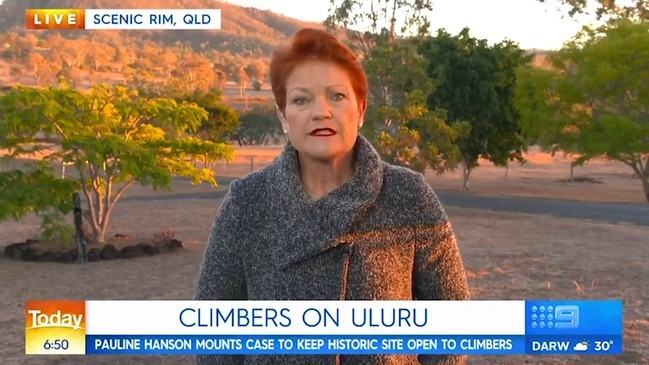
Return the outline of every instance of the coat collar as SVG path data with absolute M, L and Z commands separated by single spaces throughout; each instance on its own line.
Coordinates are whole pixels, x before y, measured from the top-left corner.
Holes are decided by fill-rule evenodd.
M 378 198 L 383 182 L 383 165 L 377 152 L 366 138 L 359 135 L 354 148 L 357 167 L 355 175 L 350 181 L 313 203 L 302 185 L 298 169 L 298 152 L 289 142 L 280 156 L 273 164 L 271 181 L 273 193 L 270 198 L 276 201 L 270 204 L 276 210 L 270 213 L 276 226 L 273 230 L 279 234 L 280 240 L 271 247 L 273 261 L 281 268 L 309 258 L 343 243 L 341 238 L 350 232 L 355 224 Z

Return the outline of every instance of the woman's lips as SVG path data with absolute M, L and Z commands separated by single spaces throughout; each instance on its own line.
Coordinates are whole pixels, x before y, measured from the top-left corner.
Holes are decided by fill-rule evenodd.
M 336 133 L 333 129 L 329 128 L 320 128 L 314 130 L 309 134 L 310 136 L 323 137 L 329 137 L 335 135 Z

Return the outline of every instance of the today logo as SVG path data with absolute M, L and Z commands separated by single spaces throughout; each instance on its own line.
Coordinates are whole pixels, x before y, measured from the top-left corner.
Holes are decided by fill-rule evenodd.
M 67 328 L 77 330 L 85 328 L 85 301 L 29 301 L 26 307 L 26 329 L 51 328 Z
M 53 327 L 68 327 L 76 330 L 81 328 L 82 320 L 84 316 L 81 314 L 74 314 L 64 313 L 60 310 L 58 310 L 52 314 L 46 314 L 39 310 L 29 310 L 28 312 L 31 316 L 31 322 L 32 324 L 30 328 Z

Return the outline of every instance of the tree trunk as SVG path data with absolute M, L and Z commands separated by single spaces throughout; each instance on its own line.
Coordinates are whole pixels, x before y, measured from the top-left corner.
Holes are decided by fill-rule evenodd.
M 103 206 L 101 210 L 94 207 L 93 213 L 94 217 L 90 218 L 90 214 L 86 217 L 90 227 L 92 234 L 92 243 L 94 243 L 102 245 L 106 243 L 105 237 L 107 224 L 102 224 L 102 216 L 106 214 L 103 210 Z
M 94 242 L 99 244 L 102 245 L 106 243 L 105 234 L 105 230 L 100 228 L 94 234 Z
M 462 163 L 462 190 L 465 191 L 469 191 L 469 179 L 471 171 L 468 167 L 468 166 L 465 160 L 463 160 Z
M 576 163 L 572 162 L 570 164 L 570 173 L 569 182 L 573 182 L 574 180 L 574 170 L 575 164 Z
M 509 160 L 506 164 L 505 179 L 503 180 L 507 181 L 508 180 L 509 164 Z
M 648 174 L 644 176 L 640 176 L 642 183 L 645 196 L 647 203 L 649 203 L 649 174 Z

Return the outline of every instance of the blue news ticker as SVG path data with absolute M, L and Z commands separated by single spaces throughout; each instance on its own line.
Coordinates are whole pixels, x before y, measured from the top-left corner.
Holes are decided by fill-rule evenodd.
M 86 335 L 86 355 L 329 355 L 333 354 L 350 355 L 398 354 L 436 355 L 449 354 L 486 355 L 618 355 L 622 353 L 622 336 L 466 336 L 352 335 L 296 335 L 290 336 L 270 335 L 98 335 Z M 374 341 L 374 347 L 368 346 L 364 349 L 354 349 L 352 345 L 341 350 L 339 342 L 353 340 Z
M 525 332 L 527 336 L 534 335 L 602 335 L 621 336 L 623 332 L 623 316 L 622 301 L 617 300 L 580 301 L 571 300 L 569 301 L 526 301 L 525 306 L 526 317 L 525 322 Z

